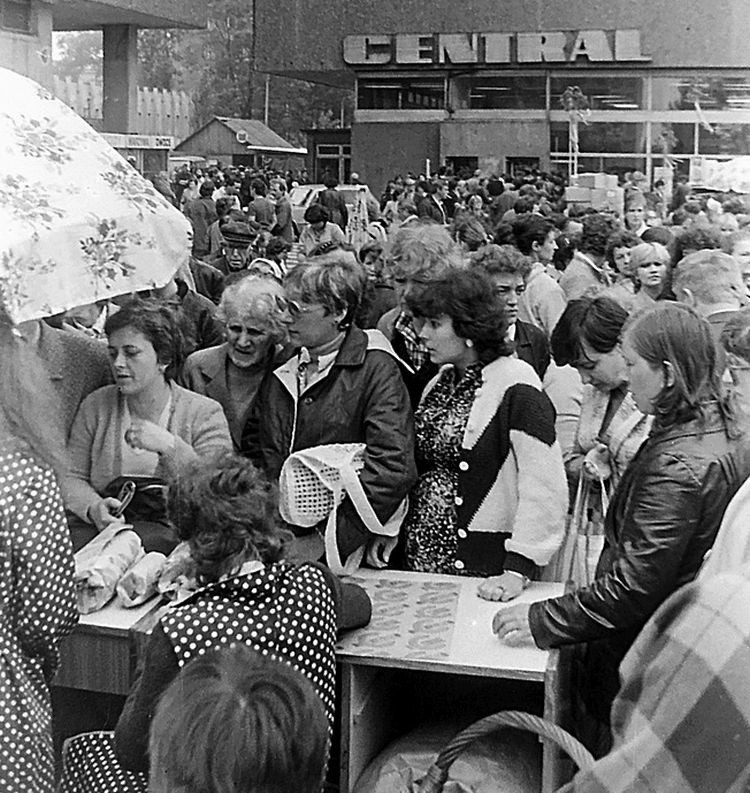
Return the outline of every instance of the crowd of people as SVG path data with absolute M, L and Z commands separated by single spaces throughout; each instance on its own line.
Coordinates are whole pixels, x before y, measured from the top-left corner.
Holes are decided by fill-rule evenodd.
M 624 214 L 565 205 L 563 179 L 554 175 L 398 177 L 368 207 L 357 234 L 334 183 L 306 210 L 303 230 L 292 222 L 286 177 L 249 172 L 240 180 L 219 170 L 184 186 L 180 202 L 194 230 L 192 258 L 166 286 L 19 327 L 0 327 L 7 372 L 0 386 L 3 468 L 2 523 L 5 653 L 0 679 L 0 778 L 11 790 L 52 790 L 49 686 L 60 641 L 75 623 L 71 552 L 117 522 L 130 522 L 148 550 L 170 551 L 185 541 L 196 569 L 192 592 L 158 620 L 115 732 L 70 742 L 64 758 L 63 792 L 147 790 L 150 767 L 152 790 L 245 791 L 247 779 L 277 780 L 309 768 L 296 789 L 319 792 L 335 713 L 334 650 L 337 632 L 367 624 L 371 606 L 363 589 L 340 578 L 358 566 L 479 577 L 478 598 L 501 602 L 491 628 L 502 643 L 549 648 L 574 645 L 578 653 L 576 730 L 600 761 L 572 783 L 572 791 L 648 789 L 616 785 L 625 765 L 643 749 L 637 723 L 645 662 L 677 679 L 661 696 L 676 698 L 694 682 L 660 650 L 654 621 L 703 632 L 713 629 L 694 616 L 706 598 L 717 612 L 717 575 L 741 593 L 747 551 L 742 514 L 750 457 L 745 453 L 750 391 L 750 209 L 739 199 L 692 196 L 682 181 L 671 198 L 658 185 L 650 192 L 637 172 L 626 178 Z M 664 791 L 663 779 L 701 746 L 705 757 L 721 749 L 695 715 L 721 709 L 721 695 L 702 677 L 703 710 L 647 711 L 663 730 L 694 730 L 682 747 L 655 742 L 642 777 Z M 331 466 L 356 446 L 355 482 L 329 515 L 295 523 L 305 493 L 290 486 L 289 466 L 301 459 Z M 532 604 L 508 604 L 537 579 L 571 581 L 566 595 Z M 724 785 L 691 789 L 729 790 L 750 767 L 750 755 L 734 741 L 736 775 Z M 719 682 L 744 675 L 743 655 L 709 668 Z M 736 646 L 750 643 L 750 627 L 738 612 L 732 623 Z M 745 732 L 750 728 L 750 701 L 732 693 Z M 135 482 L 135 497 L 125 504 L 124 483 Z M 281 724 L 299 744 L 278 741 Z

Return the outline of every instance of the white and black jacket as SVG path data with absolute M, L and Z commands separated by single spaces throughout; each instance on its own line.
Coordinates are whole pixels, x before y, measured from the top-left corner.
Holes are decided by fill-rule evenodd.
M 457 569 L 485 575 L 500 574 L 505 568 L 533 577 L 537 568 L 546 565 L 563 540 L 568 494 L 562 455 L 555 434 L 555 412 L 534 370 L 525 362 L 512 357 L 500 357 L 482 369 L 482 382 L 470 411 L 460 451 L 458 486 L 456 499 L 458 546 L 455 564 Z M 425 389 L 425 395 L 441 376 L 442 372 Z

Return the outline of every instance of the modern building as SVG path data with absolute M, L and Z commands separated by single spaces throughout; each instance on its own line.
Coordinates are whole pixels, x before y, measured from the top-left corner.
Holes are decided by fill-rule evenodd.
M 568 87 L 578 86 L 589 101 L 590 113 L 579 133 L 580 170 L 623 172 L 638 169 L 653 177 L 668 155 L 686 173 L 691 156 L 750 154 L 750 2 L 746 0 L 608 0 L 569 0 L 563 4 L 539 0 L 473 0 L 469 4 L 446 0 L 256 0 L 257 69 L 356 89 L 356 108 L 351 136 L 351 168 L 377 190 L 394 174 L 451 164 L 458 171 L 509 172 L 528 165 L 565 170 L 570 159 L 569 117 L 560 100 Z
M 51 88 L 52 82 L 52 31 L 103 30 L 103 71 L 104 87 L 103 106 L 104 130 L 108 132 L 127 133 L 136 131 L 137 103 L 137 32 L 139 28 L 200 28 L 206 26 L 206 4 L 200 0 L 0 0 L 0 65 L 24 74 Z

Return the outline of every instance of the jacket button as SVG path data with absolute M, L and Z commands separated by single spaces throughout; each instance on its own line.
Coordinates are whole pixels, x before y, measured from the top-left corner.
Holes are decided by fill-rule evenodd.
M 313 403 L 313 398 L 308 396 L 303 399 L 303 403 L 306 405 L 309 405 Z
M 460 570 L 464 570 L 465 566 L 464 562 L 460 560 L 455 560 L 454 563 L 454 568 Z
M 463 503 L 463 498 L 460 496 L 456 496 L 454 499 L 454 504 L 457 506 L 461 506 Z
M 466 530 L 463 529 L 459 529 L 457 533 L 460 539 L 464 539 L 468 537 Z
M 469 468 L 469 463 L 465 461 L 461 461 L 458 466 L 461 471 L 467 471 Z

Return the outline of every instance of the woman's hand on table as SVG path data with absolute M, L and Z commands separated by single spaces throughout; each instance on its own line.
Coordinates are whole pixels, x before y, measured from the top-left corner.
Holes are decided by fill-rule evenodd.
M 510 646 L 516 646 L 534 644 L 529 621 L 529 604 L 519 603 L 499 610 L 493 618 L 492 629 L 501 641 Z
M 586 479 L 598 481 L 600 479 L 607 480 L 611 477 L 610 454 L 609 449 L 605 444 L 599 443 L 586 454 L 582 466 L 582 471 L 583 475 Z
M 119 511 L 122 507 L 122 503 L 117 499 L 113 497 L 107 497 L 101 499 L 95 504 L 90 507 L 88 511 L 88 517 L 91 523 L 93 523 L 97 530 L 101 532 L 113 523 L 123 522 L 123 518 L 119 515 Z
M 366 561 L 369 566 L 378 569 L 382 569 L 386 567 L 389 561 L 391 555 L 397 543 L 398 537 L 391 537 L 380 535 L 375 535 L 368 543 L 366 553 Z
M 477 592 L 480 597 L 487 600 L 504 602 L 512 600 L 519 596 L 527 586 L 527 578 L 507 571 L 499 576 L 490 577 L 484 580 L 479 586 Z
M 125 434 L 125 440 L 132 448 L 145 450 L 161 454 L 171 452 L 174 448 L 174 435 L 167 430 L 151 421 L 139 419 L 134 419 Z

